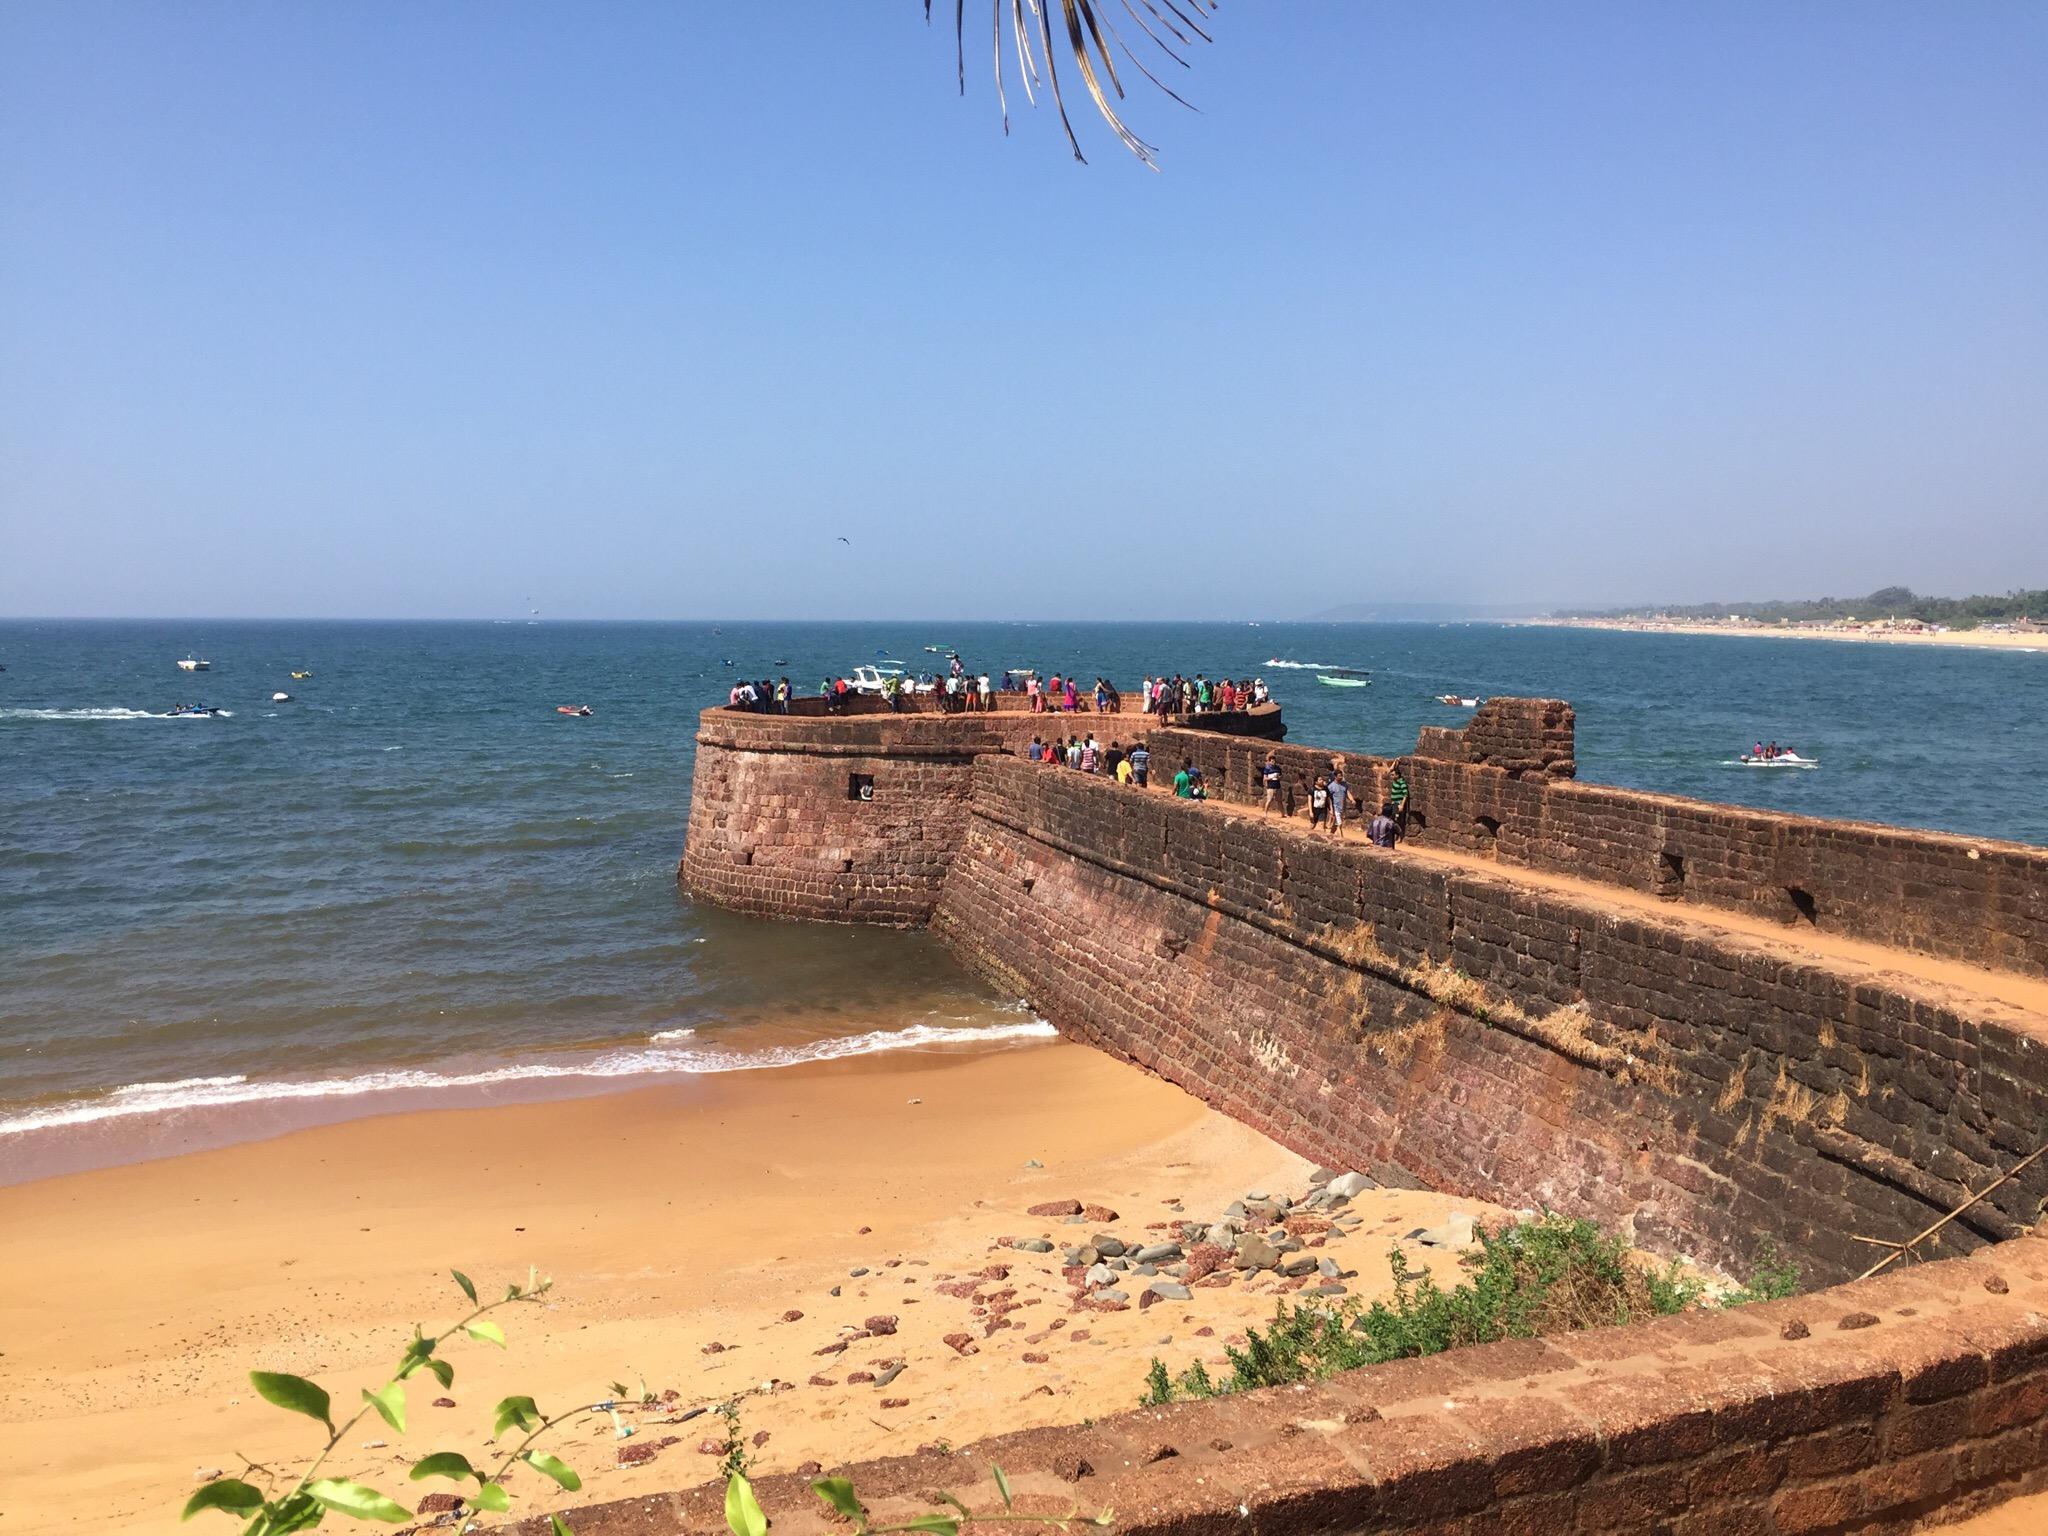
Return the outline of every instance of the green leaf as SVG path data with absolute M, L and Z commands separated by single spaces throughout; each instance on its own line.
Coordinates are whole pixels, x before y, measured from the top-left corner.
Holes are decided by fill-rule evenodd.
M 494 1512 L 504 1512 L 510 1508 L 510 1500 L 507 1492 L 501 1484 L 494 1482 L 486 1482 L 481 1485 L 477 1494 L 470 1502 L 479 1510 Z
M 991 1468 L 994 1479 L 1006 1510 L 1011 1508 L 1013 1503 L 1011 1487 L 1008 1478 L 1000 1466 L 992 1463 Z
M 451 1270 L 454 1279 L 463 1292 L 473 1304 L 479 1300 L 476 1288 L 468 1276 L 459 1270 Z
M 455 1369 L 450 1362 L 437 1358 L 430 1358 L 424 1362 L 427 1370 L 434 1375 L 444 1389 L 451 1387 Z
M 363 1400 L 375 1409 L 381 1418 L 395 1431 L 402 1434 L 406 1431 L 406 1418 L 404 1388 L 399 1382 L 393 1381 L 374 1392 L 366 1389 L 361 1392 Z
M 550 1514 L 551 1536 L 574 1536 L 574 1534 L 559 1515 Z
M 522 1288 L 516 1283 L 508 1283 L 505 1299 L 507 1301 L 517 1300 L 522 1294 Z
M 478 1475 L 467 1458 L 459 1452 L 441 1452 L 428 1455 L 415 1464 L 409 1475 L 412 1480 L 422 1480 L 429 1477 L 443 1477 L 458 1480 Z
M 514 1427 L 530 1432 L 540 1427 L 544 1420 L 533 1398 L 529 1396 L 509 1396 L 498 1403 L 494 1412 L 495 1422 L 493 1436 L 503 1435 L 508 1428 Z
M 964 1502 L 957 1496 L 943 1490 L 935 1490 L 935 1496 L 938 1501 L 957 1509 L 963 1515 L 971 1517 L 973 1513 Z
M 250 1378 L 258 1394 L 274 1405 L 317 1419 L 333 1431 L 329 1394 L 313 1382 L 295 1375 L 257 1371 L 251 1371 Z
M 195 1492 L 184 1507 L 180 1519 L 188 1519 L 202 1510 L 216 1509 L 241 1517 L 249 1516 L 262 1506 L 263 1497 L 260 1491 L 246 1482 L 231 1478 L 221 1478 L 208 1483 Z
M 286 1536 L 318 1526 L 324 1519 L 327 1510 L 306 1492 L 301 1491 L 290 1496 L 281 1504 L 270 1507 L 249 1529 L 261 1530 L 265 1536 Z
M 856 1520 L 862 1517 L 863 1509 L 850 1480 L 843 1478 L 822 1478 L 811 1483 L 811 1490 L 839 1514 Z
M 582 1485 L 580 1476 L 571 1468 L 555 1456 L 539 1450 L 529 1450 L 521 1457 L 528 1464 L 552 1479 L 567 1491 L 578 1491 Z
M 358 1519 L 383 1521 L 394 1524 L 407 1522 L 411 1517 L 403 1507 L 370 1487 L 347 1479 L 321 1479 L 308 1484 L 305 1491 L 312 1498 L 325 1507 Z
M 961 1527 L 959 1521 L 949 1516 L 925 1515 L 906 1522 L 895 1528 L 901 1531 L 927 1533 L 927 1536 L 958 1536 Z
M 469 1337 L 475 1340 L 494 1343 L 505 1348 L 506 1340 L 502 1330 L 494 1321 L 480 1318 L 465 1325 L 465 1330 Z
M 767 1520 L 745 1476 L 735 1471 L 729 1478 L 725 1506 L 726 1523 L 734 1536 L 767 1536 Z

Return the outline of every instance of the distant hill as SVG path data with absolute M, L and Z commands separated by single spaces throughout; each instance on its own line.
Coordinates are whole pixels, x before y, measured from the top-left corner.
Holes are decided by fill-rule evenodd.
M 1863 597 L 1649 606 L 1599 610 L 1568 610 L 1552 613 L 1553 618 L 1625 619 L 1659 617 L 1676 620 L 1723 619 L 1736 615 L 1761 622 L 1899 618 L 1960 628 L 2027 617 L 2048 619 L 2048 589 L 2016 590 L 2000 596 L 1977 595 L 1961 598 L 1923 596 L 1902 585 L 1884 588 Z
M 1468 621 L 1486 621 L 1528 617 L 1541 610 L 1539 605 L 1522 604 L 1517 605 L 1397 602 L 1344 604 L 1307 615 L 1303 622 L 1414 623 L 1434 623 Z

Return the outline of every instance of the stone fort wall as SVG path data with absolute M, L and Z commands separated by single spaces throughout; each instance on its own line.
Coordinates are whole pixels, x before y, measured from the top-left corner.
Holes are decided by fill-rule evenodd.
M 1307 838 L 1293 825 L 1023 762 L 1023 744 L 1060 723 L 1025 714 L 790 717 L 714 709 L 704 715 L 682 879 L 695 896 L 759 915 L 933 927 L 973 969 L 1028 1000 L 1065 1032 L 1142 1064 L 1309 1156 L 1515 1205 L 1540 1203 L 1621 1223 L 1645 1246 L 1741 1265 L 1768 1235 L 1823 1274 L 1849 1273 L 1869 1256 L 1860 1237 L 1907 1237 L 2048 1137 L 2043 1019 L 1801 949 L 1797 912 L 1782 944 L 1614 909 L 1588 894 L 1515 882 L 1516 864 L 1755 910 L 1796 866 L 1821 920 L 1837 929 L 1924 949 L 1964 948 L 1956 910 L 1984 916 L 1982 961 L 2028 961 L 2048 853 L 2015 845 L 1783 817 L 1575 784 L 1570 709 L 1559 701 L 1493 701 L 1461 732 L 1435 732 L 1399 767 L 1412 781 L 1415 836 L 1493 855 L 1500 873 Z M 1189 756 L 1224 800 L 1255 798 L 1256 766 L 1273 750 L 1290 779 L 1328 766 L 1329 754 L 1173 725 L 1149 736 L 1162 775 Z M 2048 1190 L 2048 1159 L 1943 1234 L 1952 1250 L 2022 1231 Z M 1396 761 L 1352 756 L 1346 774 L 1366 799 L 1383 796 Z M 1885 869 L 1885 848 L 1910 848 L 1925 889 Z M 1658 864 L 1675 855 L 1688 870 L 1682 891 L 1656 884 Z M 1938 882 L 1990 868 L 1974 892 Z M 1896 897 L 1846 898 L 1856 881 Z

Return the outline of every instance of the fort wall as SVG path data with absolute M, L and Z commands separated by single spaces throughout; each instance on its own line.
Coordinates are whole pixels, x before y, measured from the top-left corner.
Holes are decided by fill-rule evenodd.
M 1753 913 L 1783 922 L 1978 965 L 2048 976 L 2048 850 L 2015 843 L 1854 822 L 1794 816 L 1577 782 L 1572 711 L 1563 701 L 1495 699 L 1481 706 L 1464 730 L 1426 729 L 1415 753 L 1398 759 L 1348 754 L 1345 773 L 1363 810 L 1380 805 L 1397 770 L 1411 782 L 1410 838 L 1420 845 L 1460 848 L 1514 865 L 1572 875 L 1680 901 Z M 1150 743 L 1162 763 L 1190 757 L 1202 767 L 1213 797 L 1255 803 L 1267 743 L 1239 743 L 1175 729 Z M 1329 767 L 1329 748 L 1277 747 L 1288 790 L 1299 800 L 1301 777 Z

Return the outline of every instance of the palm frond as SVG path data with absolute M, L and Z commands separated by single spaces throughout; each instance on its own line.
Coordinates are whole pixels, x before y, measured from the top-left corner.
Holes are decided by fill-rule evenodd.
M 1098 112 L 1124 145 L 1147 167 L 1157 170 L 1156 148 L 1137 135 L 1124 121 L 1116 104 L 1127 99 L 1111 44 L 1155 87 L 1183 107 L 1193 107 L 1152 72 L 1115 26 L 1106 0 L 992 0 L 992 50 L 998 100 L 1006 135 L 1009 127 L 1003 33 L 1008 25 L 1018 76 L 1030 104 L 1037 105 L 1035 86 L 1046 84 L 1077 161 L 1087 162 L 1063 100 L 1052 12 L 1055 5 L 1060 9 L 1065 48 Z M 1159 34 L 1161 29 L 1183 48 L 1192 46 L 1191 39 L 1212 40 L 1200 21 L 1212 21 L 1218 0 L 1139 0 L 1150 21 L 1128 0 L 1118 0 L 1153 47 L 1184 68 L 1189 62 Z M 956 64 L 961 93 L 965 92 L 965 0 L 955 0 Z M 1037 51 L 1043 49 L 1044 73 L 1041 80 Z M 932 0 L 925 0 L 925 20 L 930 21 Z

